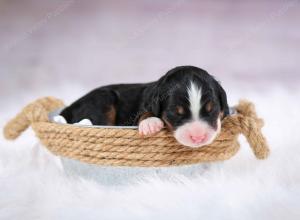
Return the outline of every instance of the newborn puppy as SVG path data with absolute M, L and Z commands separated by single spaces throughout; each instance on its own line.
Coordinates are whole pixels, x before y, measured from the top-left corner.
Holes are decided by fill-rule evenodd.
M 225 91 L 215 79 L 205 71 L 199 68 L 191 66 L 180 66 L 169 71 L 157 81 L 144 84 L 125 84 L 111 85 L 97 88 L 78 100 L 68 107 L 64 109 L 61 113 L 68 123 L 76 123 L 84 119 L 90 119 L 94 125 L 107 125 L 126 126 L 139 125 L 139 134 L 145 136 L 154 134 L 158 132 L 165 126 L 169 131 L 173 132 L 174 136 L 178 142 L 186 146 L 193 147 L 199 147 L 212 143 L 220 131 L 221 127 L 221 120 L 229 114 L 229 110 Z

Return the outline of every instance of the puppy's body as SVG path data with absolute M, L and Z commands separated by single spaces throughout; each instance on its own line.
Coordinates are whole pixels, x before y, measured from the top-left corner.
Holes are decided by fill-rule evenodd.
M 229 113 L 227 102 L 226 93 L 216 80 L 205 71 L 196 67 L 188 66 L 181 66 L 171 70 L 157 81 L 151 83 L 141 84 L 122 84 L 105 86 L 94 90 L 78 100 L 68 107 L 63 110 L 61 114 L 69 123 L 75 123 L 86 118 L 90 119 L 94 125 L 118 125 L 122 126 L 139 125 L 140 133 L 144 135 L 150 135 L 160 130 L 165 125 L 169 130 L 174 132 L 175 138 L 182 144 L 193 147 L 201 146 L 210 143 L 216 136 L 220 130 L 220 120 Z
M 137 121 L 136 118 L 140 110 L 140 106 L 143 99 L 143 94 L 145 89 L 153 83 L 149 83 L 147 84 L 125 84 L 111 85 L 98 88 L 92 91 L 83 97 L 78 100 L 68 107 L 63 110 L 61 114 L 66 119 L 68 123 L 74 123 L 78 122 L 83 119 L 87 118 L 91 120 L 94 125 L 107 125 L 126 126 L 137 125 Z

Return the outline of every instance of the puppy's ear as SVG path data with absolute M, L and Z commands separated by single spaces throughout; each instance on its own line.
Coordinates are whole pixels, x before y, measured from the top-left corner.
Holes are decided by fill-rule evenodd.
M 229 115 L 229 108 L 227 100 L 227 96 L 225 91 L 222 87 L 219 82 L 215 81 L 216 88 L 217 94 L 220 104 L 221 108 L 221 112 L 223 112 L 224 116 L 222 117 L 227 117 L 225 116 Z
M 158 86 L 153 86 L 148 92 L 147 90 L 144 99 L 144 106 L 145 110 L 149 111 L 149 112 L 153 113 L 153 115 L 157 117 L 160 116 L 160 112 L 161 108 L 160 103 L 161 99 L 160 94 L 160 90 Z
M 143 92 L 141 107 L 141 112 L 145 113 L 145 112 L 153 114 L 153 116 L 157 117 L 161 117 L 162 111 L 162 107 L 163 103 L 168 97 L 170 92 L 170 88 L 172 88 L 169 82 L 171 76 L 175 70 L 175 69 L 169 71 L 157 81 L 148 86 L 147 87 Z
M 159 89 L 156 85 L 152 85 L 152 86 L 147 87 L 142 96 L 142 102 L 140 105 L 140 109 L 138 113 L 135 118 L 134 123 L 137 124 L 145 117 L 149 116 L 154 117 L 160 117 L 160 111 L 161 109 L 160 104 L 160 100 Z

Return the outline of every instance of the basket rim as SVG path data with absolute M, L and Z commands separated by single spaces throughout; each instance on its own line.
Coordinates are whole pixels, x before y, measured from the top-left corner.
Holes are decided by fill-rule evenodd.
M 75 124 L 63 124 L 51 121 L 49 114 L 51 111 L 53 118 L 65 105 L 61 100 L 51 97 L 44 97 L 30 103 L 26 106 L 12 119 L 6 124 L 3 130 L 5 138 L 9 140 L 14 140 L 24 131 L 30 126 L 34 130 L 36 135 L 45 146 L 53 153 L 60 156 L 76 159 L 86 163 L 114 166 L 149 166 L 153 167 L 164 166 L 177 166 L 185 164 L 191 164 L 203 162 L 226 160 L 236 154 L 239 148 L 238 137 L 241 133 L 245 136 L 256 158 L 261 159 L 265 159 L 269 154 L 269 148 L 266 140 L 261 131 L 264 123 L 262 119 L 258 118 L 256 113 L 254 104 L 242 99 L 236 107 L 236 114 L 232 114 L 224 119 L 224 126 L 219 136 L 215 142 L 210 145 L 197 149 L 192 149 L 188 151 L 182 151 L 183 147 L 176 142 L 172 134 L 164 129 L 154 136 L 145 138 L 140 138 L 135 127 L 123 126 L 86 126 Z

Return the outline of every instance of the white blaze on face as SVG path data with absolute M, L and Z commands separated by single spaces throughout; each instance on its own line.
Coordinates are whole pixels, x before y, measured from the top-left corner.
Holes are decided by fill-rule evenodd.
M 201 101 L 202 93 L 201 88 L 194 84 L 196 83 L 191 82 L 190 87 L 189 85 L 187 92 L 188 90 L 188 97 L 190 105 L 190 110 L 192 115 L 192 119 L 195 120 L 199 120 L 199 116 L 201 107 Z
M 201 104 L 202 93 L 202 89 L 198 87 L 195 83 L 191 82 L 191 83 L 187 89 L 189 103 L 189 107 L 191 114 L 191 121 L 188 122 L 177 128 L 174 135 L 178 142 L 186 146 L 193 147 L 200 147 L 206 145 L 211 144 L 218 134 L 220 132 L 221 124 L 220 118 L 218 118 L 217 125 L 217 129 L 212 128 L 207 122 L 201 119 L 200 115 L 200 111 L 202 107 Z

